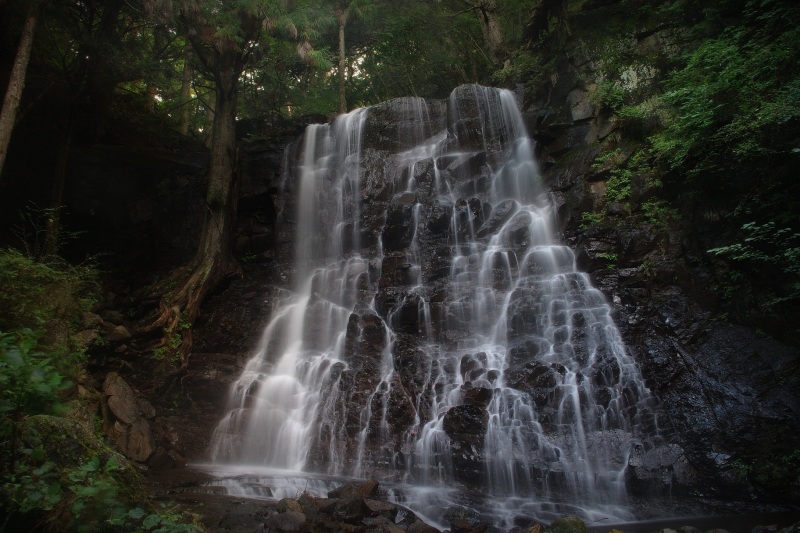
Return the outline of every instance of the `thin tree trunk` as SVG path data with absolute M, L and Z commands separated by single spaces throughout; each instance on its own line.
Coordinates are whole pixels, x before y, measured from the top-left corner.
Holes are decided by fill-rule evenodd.
M 221 255 L 231 257 L 231 246 L 236 215 L 237 199 L 235 122 L 238 86 L 237 74 L 229 73 L 231 77 L 219 81 L 216 92 L 214 116 L 212 131 L 209 178 L 206 201 L 206 218 L 200 244 L 194 262 L 198 266 L 209 256 Z
M 206 107 L 206 127 L 203 132 L 203 142 L 206 147 L 211 148 L 214 134 L 214 124 L 216 120 L 216 107 L 217 103 L 216 98 L 217 90 L 214 88 L 214 98 L 210 98 Z
M 12 132 L 19 107 L 24 86 L 27 67 L 30 58 L 37 17 L 36 7 L 31 5 L 26 18 L 16 56 L 10 75 L 8 86 L 0 113 L 0 176 L 4 165 Z
M 44 248 L 42 252 L 44 257 L 52 257 L 57 255 L 60 244 L 60 219 L 67 173 L 67 167 L 72 144 L 73 128 L 72 112 L 63 134 L 56 161 L 51 190 L 51 199 L 46 221 Z
M 338 35 L 339 47 L 338 70 L 339 94 L 339 113 L 347 113 L 346 90 L 346 58 L 345 35 L 345 29 L 349 14 L 349 7 L 343 10 L 339 7 L 336 8 L 336 17 L 338 21 Z
M 181 89 L 179 98 L 182 106 L 179 109 L 179 119 L 178 130 L 180 134 L 187 135 L 189 126 L 189 117 L 191 93 L 191 84 L 193 77 L 193 71 L 190 59 L 192 54 L 192 47 L 187 44 L 185 50 L 184 64 Z
M 158 93 L 158 87 L 155 85 L 148 85 L 146 89 L 146 96 L 145 111 L 152 114 L 155 113 L 156 108 L 156 104 Z
M 233 244 L 238 202 L 238 191 L 235 125 L 239 71 L 235 54 L 230 58 L 223 55 L 218 73 L 213 121 L 205 219 L 199 245 L 194 258 L 186 270 L 184 282 L 175 290 L 163 297 L 158 318 L 152 327 L 164 327 L 163 345 L 173 345 L 173 339 L 180 334 L 179 352 L 182 370 L 187 367 L 189 354 L 192 346 L 192 333 L 191 326 L 199 313 L 200 306 L 208 294 L 220 281 L 237 271 L 233 256 Z
M 502 29 L 498 20 L 499 16 L 497 2 L 497 0 L 464 0 L 464 3 L 469 6 L 474 12 L 481 26 L 485 44 L 494 63 L 498 63 L 502 60 L 501 56 L 505 45 Z

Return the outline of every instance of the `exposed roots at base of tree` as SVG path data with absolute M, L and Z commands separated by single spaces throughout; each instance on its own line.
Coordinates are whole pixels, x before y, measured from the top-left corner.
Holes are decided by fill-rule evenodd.
M 149 326 L 145 328 L 145 332 L 159 329 L 163 332 L 161 338 L 155 349 L 168 353 L 178 366 L 166 374 L 163 385 L 171 389 L 171 384 L 186 373 L 193 342 L 193 326 L 203 302 L 209 293 L 225 279 L 240 272 L 232 259 L 210 258 L 202 261 L 196 268 L 187 267 L 176 277 L 184 280 L 176 287 L 162 296 L 157 316 Z

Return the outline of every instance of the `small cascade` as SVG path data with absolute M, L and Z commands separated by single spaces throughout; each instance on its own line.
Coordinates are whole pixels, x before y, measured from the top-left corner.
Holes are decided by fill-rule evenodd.
M 515 512 L 542 518 L 565 511 L 627 519 L 625 473 L 632 447 L 651 448 L 659 439 L 652 398 L 621 339 L 604 296 L 576 266 L 574 254 L 553 236 L 553 210 L 540 186 L 533 150 L 512 92 L 475 86 L 456 88 L 448 102 L 430 102 L 417 98 L 400 99 L 338 117 L 334 124 L 308 126 L 296 170 L 287 169 L 285 194 L 296 197 L 296 213 L 284 216 L 295 228 L 294 283 L 278 301 L 255 354 L 232 389 L 229 414 L 220 422 L 213 439 L 212 457 L 215 463 L 259 466 L 340 476 L 377 477 L 390 486 L 394 498 L 436 520 L 447 505 L 472 506 L 502 527 Z M 425 507 L 435 492 L 439 511 Z M 582 502 L 577 512 L 568 502 Z
M 367 110 L 360 110 L 342 117 L 332 125 L 312 125 L 306 130 L 297 186 L 297 198 L 294 290 L 280 300 L 256 350 L 257 355 L 250 360 L 232 389 L 229 402 L 234 407 L 214 432 L 211 455 L 214 462 L 233 462 L 296 470 L 304 468 L 316 432 L 320 407 L 337 402 L 328 395 L 336 390 L 335 382 L 343 367 L 344 334 L 351 313 L 358 301 L 358 288 L 367 272 L 368 264 L 353 249 L 358 247 L 360 218 L 358 196 L 360 133 Z

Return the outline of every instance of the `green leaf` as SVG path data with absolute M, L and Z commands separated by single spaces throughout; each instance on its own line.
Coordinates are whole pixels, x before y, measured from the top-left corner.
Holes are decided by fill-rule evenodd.
M 104 472 L 108 473 L 116 471 L 120 469 L 120 464 L 116 456 L 112 455 L 108 460 L 105 465 L 103 469 Z
M 151 529 L 157 525 L 161 522 L 161 517 L 157 514 L 154 513 L 147 516 L 144 520 L 142 525 L 147 530 Z
M 138 520 L 142 519 L 144 517 L 146 512 L 142 508 L 138 507 L 135 507 L 137 508 L 132 509 L 128 512 L 128 516 L 133 519 Z

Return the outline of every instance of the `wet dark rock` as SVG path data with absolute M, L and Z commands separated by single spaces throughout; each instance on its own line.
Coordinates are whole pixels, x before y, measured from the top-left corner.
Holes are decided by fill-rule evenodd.
M 284 532 L 290 532 L 301 531 L 301 527 L 306 521 L 306 517 L 303 513 L 294 511 L 285 511 L 268 518 L 264 524 L 265 528 L 269 531 Z
M 112 372 L 106 376 L 103 387 L 105 395 L 103 399 L 104 415 L 104 430 L 107 435 L 121 452 L 134 461 L 145 462 L 155 453 L 155 443 L 150 424 L 141 411 L 134 392 L 118 373 Z M 146 409 L 150 402 L 146 402 L 143 405 Z M 155 414 L 148 412 L 150 419 Z
M 148 461 L 148 467 L 156 469 L 163 469 L 178 468 L 186 466 L 186 460 L 178 452 L 173 449 L 166 449 L 160 446 L 159 445 Z
M 429 525 L 422 521 L 417 519 L 408 527 L 407 532 L 410 533 L 439 533 L 439 530 Z
M 482 407 L 486 407 L 491 401 L 493 394 L 493 390 L 485 387 L 478 387 L 474 388 L 470 388 L 464 392 L 464 402 L 468 405 L 476 405 Z
M 518 209 L 518 207 L 516 203 L 510 200 L 505 200 L 496 206 L 488 219 L 480 228 L 476 237 L 483 238 L 495 233 L 515 214 Z
M 394 204 L 390 206 L 386 215 L 386 219 L 382 237 L 384 244 L 385 250 L 389 252 L 407 249 L 410 245 L 414 233 L 413 218 L 413 210 L 411 205 Z
M 586 524 L 579 517 L 573 516 L 567 516 L 557 519 L 544 529 L 546 533 L 587 533 Z
M 363 135 L 363 147 L 396 152 L 411 148 L 426 138 L 440 131 L 443 126 L 444 112 L 443 102 L 435 102 L 425 101 L 420 98 L 406 98 L 391 100 L 371 107 L 368 114 Z
M 365 499 L 372 496 L 376 495 L 380 483 L 376 480 L 372 479 L 366 481 L 359 485 L 347 484 L 333 490 L 328 493 L 328 497 L 340 499 L 349 498 Z
M 488 413 L 481 405 L 461 405 L 450 408 L 444 416 L 443 425 L 444 430 L 451 439 L 455 441 L 478 447 L 482 447 L 483 443 L 483 438 L 486 432 L 488 424 Z
M 481 520 L 479 514 L 470 509 L 461 507 L 451 507 L 444 512 L 443 519 L 449 522 L 451 533 L 484 533 L 490 526 Z

